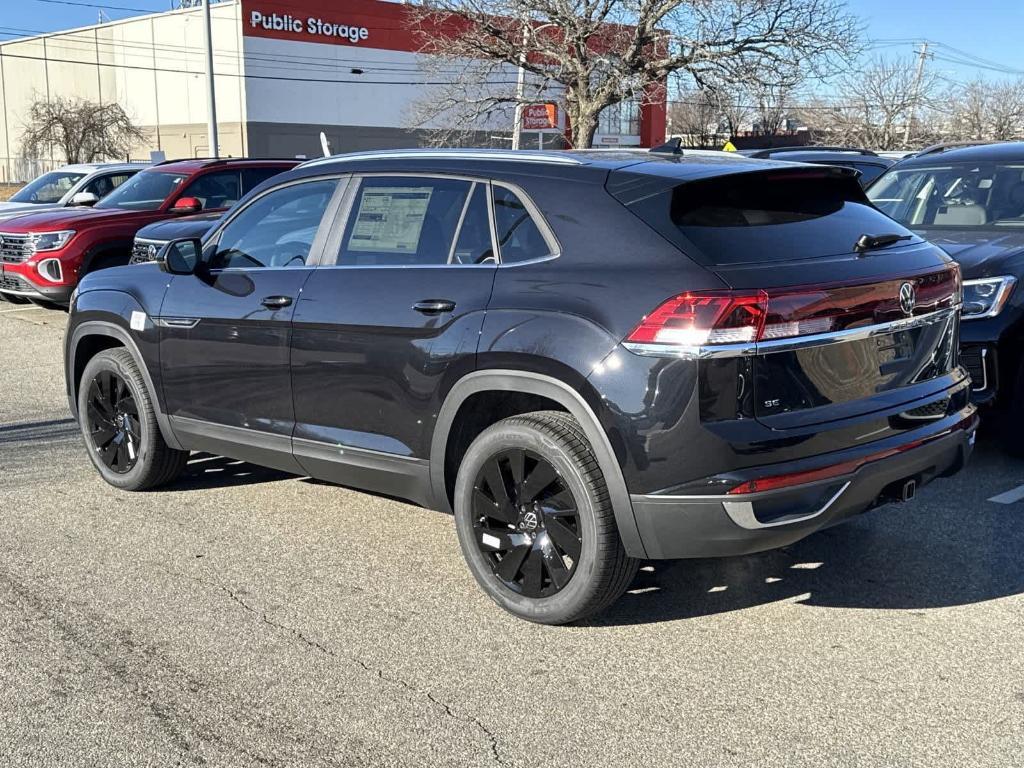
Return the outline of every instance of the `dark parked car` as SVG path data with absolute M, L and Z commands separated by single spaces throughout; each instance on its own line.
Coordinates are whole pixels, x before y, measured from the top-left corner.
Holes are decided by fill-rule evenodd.
M 966 374 L 956 361 L 960 273 L 948 256 L 875 210 L 848 169 L 775 163 L 719 153 L 414 151 L 357 154 L 311 161 L 273 180 L 238 204 L 205 240 L 175 240 L 154 264 L 106 270 L 87 276 L 77 292 L 66 337 L 67 389 L 93 462 L 107 483 L 130 491 L 173 482 L 192 451 L 207 451 L 453 511 L 461 547 L 475 579 L 496 602 L 520 617 L 553 624 L 583 618 L 608 606 L 627 588 L 641 559 L 737 555 L 782 546 L 884 502 L 911 498 L 917 486 L 961 469 L 970 452 L 977 420 Z
M 155 261 L 161 248 L 169 242 L 183 238 L 202 238 L 223 215 L 222 210 L 156 222 L 142 228 L 135 234 L 130 263 L 135 264 Z
M 866 193 L 881 210 L 945 250 L 960 264 L 964 278 L 963 322 L 960 333 L 961 359 L 972 375 L 973 401 L 991 405 L 998 410 L 1007 448 L 1024 454 L 1024 294 L 1017 285 L 1024 275 L 1024 142 L 954 147 L 937 146 L 902 161 L 875 182 Z
M 835 165 L 852 168 L 860 172 L 859 180 L 862 187 L 866 187 L 896 162 L 895 158 L 881 156 L 870 150 L 854 148 L 836 147 L 795 146 L 771 148 L 744 152 L 747 156 L 760 159 L 772 159 L 805 163 Z

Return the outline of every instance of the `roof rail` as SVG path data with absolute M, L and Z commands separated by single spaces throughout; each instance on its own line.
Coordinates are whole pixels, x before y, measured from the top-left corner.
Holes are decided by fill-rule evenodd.
M 876 152 L 866 149 L 853 147 L 831 146 L 806 145 L 802 146 L 794 146 L 767 148 L 751 153 L 749 157 L 760 159 L 768 158 L 772 155 L 777 153 L 800 152 L 822 151 L 854 153 L 866 156 L 878 156 Z
M 918 152 L 910 156 L 917 157 L 943 152 L 952 149 L 994 144 L 1003 142 L 987 140 L 967 140 L 969 141 L 947 142 L 937 143 L 929 146 Z
M 324 164 L 379 159 L 464 159 L 523 162 L 549 163 L 568 165 L 582 165 L 582 161 L 567 153 L 536 150 L 440 149 L 428 149 L 427 148 L 370 151 L 340 154 L 312 159 L 302 163 L 300 167 L 307 167 Z

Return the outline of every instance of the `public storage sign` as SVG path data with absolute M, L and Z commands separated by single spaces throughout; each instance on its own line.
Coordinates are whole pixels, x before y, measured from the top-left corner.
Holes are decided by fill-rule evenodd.
M 364 26 L 351 25 L 338 23 L 311 16 L 304 19 L 288 14 L 269 13 L 265 14 L 259 10 L 250 10 L 249 15 L 249 25 L 253 30 L 262 29 L 268 31 L 290 33 L 318 38 L 335 38 L 355 44 L 368 40 L 369 30 Z
M 544 130 L 557 129 L 558 125 L 557 120 L 557 106 L 553 103 L 541 103 L 537 104 L 531 104 L 524 106 L 522 114 L 522 126 L 524 130 Z

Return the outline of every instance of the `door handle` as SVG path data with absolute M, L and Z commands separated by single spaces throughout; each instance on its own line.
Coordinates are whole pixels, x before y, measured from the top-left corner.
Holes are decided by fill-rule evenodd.
M 269 309 L 279 309 L 287 307 L 292 304 L 292 298 L 287 296 L 270 296 L 263 298 L 261 302 L 263 306 Z
M 443 299 L 428 299 L 420 301 L 413 305 L 414 310 L 424 314 L 431 315 L 452 312 L 456 305 L 454 301 Z

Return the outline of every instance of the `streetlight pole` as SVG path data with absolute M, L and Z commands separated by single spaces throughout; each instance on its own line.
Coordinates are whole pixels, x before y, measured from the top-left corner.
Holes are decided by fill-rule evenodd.
M 219 158 L 219 141 L 217 123 L 213 54 L 211 13 L 210 6 L 212 0 L 203 0 L 204 26 L 204 31 L 206 54 L 206 67 L 208 102 L 208 138 L 210 155 L 215 158 Z

